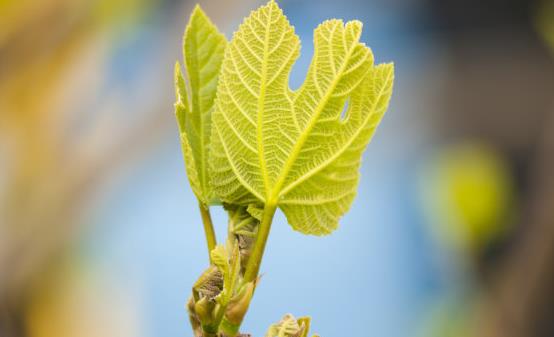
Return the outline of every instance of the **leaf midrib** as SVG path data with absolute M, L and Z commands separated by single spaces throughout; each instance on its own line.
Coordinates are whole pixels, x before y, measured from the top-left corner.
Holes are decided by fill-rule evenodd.
M 345 152 L 349 148 L 352 143 L 360 134 L 364 130 L 373 114 L 375 113 L 379 99 L 382 97 L 388 84 L 390 78 L 390 74 L 387 77 L 387 85 L 383 85 L 380 90 L 376 96 L 375 102 L 372 104 L 371 111 L 360 125 L 361 125 L 345 144 L 335 153 L 321 164 L 315 167 L 290 184 L 281 191 L 281 195 L 285 195 L 292 190 L 297 186 L 314 175 L 322 170 L 329 165 Z M 368 77 L 368 74 L 364 75 Z
M 265 162 L 262 125 L 263 119 L 263 108 L 265 104 L 265 96 L 267 75 L 268 49 L 271 20 L 273 8 L 273 4 L 269 5 L 268 22 L 265 26 L 264 47 L 264 52 L 262 66 L 262 72 L 260 82 L 260 90 L 257 111 L 257 145 L 260 164 L 260 168 L 262 175 L 264 186 L 265 196 L 268 197 L 268 189 L 269 187 L 267 167 Z
M 334 90 L 341 78 L 347 64 L 354 50 L 359 42 L 353 43 L 344 59 L 345 61 L 341 66 L 338 73 L 341 75 L 336 75 L 324 96 L 304 131 L 300 134 L 299 138 L 281 172 L 269 199 L 277 203 L 278 199 L 283 195 L 280 190 L 290 170 L 294 164 L 300 152 L 312 129 L 315 125 L 327 102 L 331 97 Z M 316 78 L 313 82 L 317 82 Z
M 192 104 L 195 111 L 194 115 L 196 115 L 199 121 L 200 151 L 200 171 L 201 187 L 203 194 L 207 194 L 207 184 L 206 159 L 205 132 L 204 119 L 202 115 L 203 111 L 199 97 L 200 85 L 200 73 L 201 69 L 199 69 L 198 62 L 199 57 L 197 55 L 191 59 L 193 59 L 195 78 L 195 89 L 192 88 Z M 193 39 L 195 46 L 195 55 L 198 54 L 198 30 L 200 29 L 196 23 L 196 29 L 194 30 Z M 206 195 L 204 195 L 205 198 L 210 198 Z

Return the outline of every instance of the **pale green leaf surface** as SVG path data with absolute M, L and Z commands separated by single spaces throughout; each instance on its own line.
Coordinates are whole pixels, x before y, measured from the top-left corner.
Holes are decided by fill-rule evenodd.
M 187 94 L 184 80 L 178 63 L 175 66 L 175 82 L 177 101 L 175 104 L 175 111 L 180 133 L 180 138 L 185 165 L 187 176 L 192 189 L 195 195 L 202 196 L 202 191 L 194 158 L 192 149 L 185 131 L 185 123 L 188 106 Z
M 214 196 L 210 183 L 209 174 L 208 155 L 210 150 L 211 116 L 213 109 L 217 86 L 218 76 L 227 42 L 225 38 L 199 7 L 196 6 L 185 31 L 183 51 L 188 82 L 188 89 L 178 63 L 175 70 L 177 95 L 176 112 L 181 134 L 182 145 L 185 159 L 187 174 L 193 190 L 197 197 L 205 204 L 212 203 Z
M 225 278 L 229 277 L 229 255 L 225 246 L 221 245 L 217 245 L 210 253 L 211 258 L 213 262 L 213 265 L 217 266 L 218 268 Z M 227 281 L 229 280 L 224 280 Z
M 300 43 L 292 27 L 275 2 L 271 1 L 253 13 L 241 24 L 226 50 L 217 91 L 216 108 L 213 115 L 211 164 L 213 185 L 217 195 L 227 202 L 245 205 L 259 203 L 276 204 L 282 209 L 293 228 L 304 233 L 320 235 L 329 233 L 337 227 L 339 218 L 348 210 L 356 193 L 361 156 L 385 110 L 392 90 L 393 70 L 392 65 L 373 66 L 373 54 L 360 40 L 362 24 L 356 20 L 344 24 L 339 20 L 330 20 L 321 24 L 314 32 L 314 55 L 304 84 L 294 93 L 288 86 L 289 73 L 299 55 Z M 343 119 L 340 114 L 348 100 L 348 109 Z
M 263 207 L 258 206 L 260 205 L 250 204 L 247 208 L 247 212 L 258 221 L 261 221 L 263 214 Z
M 298 336 L 302 334 L 305 327 L 301 327 L 296 319 L 291 314 L 287 314 L 277 323 L 271 325 L 266 333 L 265 337 L 294 337 Z
M 359 180 L 359 170 L 362 154 L 370 140 L 386 109 L 392 92 L 393 74 L 393 64 L 382 64 L 373 68 L 357 90 L 351 95 L 347 119 L 342 127 L 341 132 L 336 133 L 333 139 L 334 152 L 321 163 L 307 170 L 303 171 L 301 176 L 286 187 L 284 196 L 280 202 L 280 206 L 291 224 L 297 224 L 307 232 L 317 234 L 325 234 L 335 229 L 338 223 L 338 217 L 347 212 L 355 196 Z
M 298 324 L 302 329 L 302 333 L 297 337 L 308 337 L 308 334 L 310 329 L 311 321 L 311 317 L 305 316 L 297 319 Z

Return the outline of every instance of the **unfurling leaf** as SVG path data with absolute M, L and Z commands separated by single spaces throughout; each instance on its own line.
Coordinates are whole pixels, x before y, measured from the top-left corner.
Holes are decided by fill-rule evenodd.
M 226 305 L 235 292 L 238 284 L 240 271 L 240 256 L 238 244 L 234 244 L 232 250 L 231 254 L 229 254 L 227 249 L 225 246 L 221 245 L 216 246 L 211 252 L 211 260 L 215 266 L 222 275 L 223 279 L 223 290 L 219 299 L 220 302 Z
M 222 245 L 217 245 L 210 253 L 211 259 L 213 263 L 218 269 L 224 277 L 228 277 L 230 268 L 229 261 L 229 255 L 226 248 Z
M 227 307 L 225 315 L 225 319 L 229 322 L 236 325 L 240 325 L 248 309 L 250 302 L 252 298 L 255 286 L 255 282 L 248 282 L 230 301 Z
M 237 205 L 266 204 L 280 207 L 294 229 L 307 234 L 325 235 L 337 228 L 339 218 L 349 209 L 355 195 L 358 182 L 361 157 L 387 107 L 392 92 L 393 76 L 393 64 L 373 65 L 373 56 L 369 48 L 359 41 L 362 28 L 360 21 L 352 21 L 345 24 L 339 20 L 330 20 L 321 24 L 314 32 L 315 53 L 304 84 L 294 92 L 288 86 L 289 73 L 299 54 L 300 42 L 288 20 L 273 0 L 245 19 L 226 48 L 217 89 L 216 107 L 213 113 L 210 159 L 213 188 L 222 201 Z M 347 101 L 348 106 L 345 116 L 340 116 Z
M 219 270 L 217 266 L 211 266 L 206 269 L 195 283 L 193 287 L 193 292 L 195 296 L 195 301 L 203 297 L 207 297 L 208 299 L 212 300 L 220 294 L 223 289 L 223 285 L 224 281 L 223 277 L 223 272 Z
M 242 206 L 235 206 L 224 204 L 229 214 L 229 230 L 233 235 L 234 240 L 236 240 L 239 249 L 241 265 L 243 269 L 246 268 L 256 236 L 257 236 L 258 228 L 260 221 L 262 210 L 255 205 L 249 205 L 248 207 Z
M 209 183 L 210 179 L 208 160 L 208 154 L 210 150 L 211 118 L 216 92 L 218 77 L 227 41 L 205 14 L 200 7 L 196 6 L 185 31 L 183 51 L 188 83 L 188 89 L 183 76 L 178 62 L 175 66 L 175 81 L 177 100 L 175 104 L 175 110 L 180 132 L 181 140 L 188 178 L 194 193 L 203 204 L 207 205 L 213 202 L 215 197 Z
M 309 318 L 303 318 L 298 320 L 294 318 L 294 316 L 290 314 L 286 314 L 278 323 L 271 325 L 266 333 L 265 337 L 302 337 L 307 335 L 309 328 Z M 306 322 L 308 323 L 306 326 Z
M 237 294 L 233 296 L 226 307 L 224 317 L 221 324 L 220 329 L 224 332 L 224 336 L 236 336 L 246 313 L 248 309 L 254 292 L 255 282 L 247 283 L 239 290 Z
M 250 204 L 247 208 L 247 212 L 253 217 L 259 221 L 263 220 L 262 219 L 263 213 L 263 206 L 256 205 L 254 204 Z
M 298 324 L 301 328 L 302 326 L 302 332 L 299 337 L 308 337 L 308 334 L 310 329 L 311 321 L 311 317 L 305 316 L 297 319 Z
M 216 306 L 216 302 L 209 300 L 206 296 L 197 301 L 194 306 L 194 310 L 202 325 L 206 325 L 208 326 L 213 322 L 215 317 L 214 310 Z

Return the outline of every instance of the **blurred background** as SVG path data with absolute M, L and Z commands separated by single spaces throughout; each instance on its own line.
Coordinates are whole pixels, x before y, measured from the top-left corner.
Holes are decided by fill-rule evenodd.
M 363 41 L 372 48 L 378 62 L 395 61 L 396 81 L 391 106 L 364 157 L 358 197 L 336 233 L 325 238 L 307 237 L 291 230 L 281 213 L 277 215 L 262 267 L 263 277 L 243 328 L 257 337 L 284 314 L 311 315 L 313 329 L 324 337 L 346 336 L 405 337 L 554 337 L 554 1 L 544 0 L 283 0 L 279 2 L 303 41 L 302 55 L 292 71 L 291 86 L 296 89 L 302 81 L 313 51 L 312 30 L 325 18 L 361 19 L 364 23 Z M 184 306 L 193 282 L 208 262 L 196 201 L 186 179 L 174 114 L 173 65 L 181 56 L 181 38 L 194 2 L 183 0 L 0 0 L 0 337 L 113 337 L 192 336 Z M 245 15 L 263 3 L 257 0 L 221 1 L 199 1 L 228 39 Z M 225 235 L 225 214 L 219 209 L 214 215 L 219 235 Z

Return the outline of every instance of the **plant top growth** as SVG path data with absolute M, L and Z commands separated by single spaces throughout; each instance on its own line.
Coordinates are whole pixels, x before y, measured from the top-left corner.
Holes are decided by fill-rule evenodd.
M 198 202 L 210 257 L 210 265 L 195 283 L 187 307 L 195 337 L 236 337 L 255 290 L 259 283 L 259 270 L 275 212 L 280 208 L 293 230 L 312 235 L 328 235 L 337 228 L 339 220 L 349 209 L 356 194 L 362 154 L 373 135 L 387 108 L 392 91 L 394 72 L 393 64 L 375 64 L 371 50 L 360 41 L 362 23 L 358 21 L 326 20 L 314 30 L 314 54 L 304 82 L 296 91 L 289 88 L 289 73 L 300 53 L 300 41 L 292 26 L 274 0 L 249 14 L 229 42 L 197 5 L 183 34 L 184 74 L 178 62 L 175 67 L 175 82 L 177 98 L 175 109 L 188 179 Z M 308 337 L 311 319 L 287 316 L 269 328 L 266 337 Z M 228 236 L 218 245 L 210 214 L 212 206 L 223 206 L 228 213 Z

